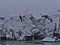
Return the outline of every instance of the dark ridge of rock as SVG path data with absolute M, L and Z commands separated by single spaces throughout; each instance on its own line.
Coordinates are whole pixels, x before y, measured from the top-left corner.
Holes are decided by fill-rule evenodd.
M 20 15 L 19 17 L 22 23 L 22 17 Z
M 2 18 L 1 16 L 0 19 L 4 20 L 3 16 Z

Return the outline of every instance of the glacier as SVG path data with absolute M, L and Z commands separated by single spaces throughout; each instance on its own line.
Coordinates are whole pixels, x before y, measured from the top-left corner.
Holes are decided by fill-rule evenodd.
M 60 13 L 57 14 L 56 12 L 50 12 L 50 13 L 48 13 L 49 10 L 44 13 L 43 11 L 38 10 L 36 11 L 34 10 L 33 12 L 32 10 L 27 10 L 27 11 L 24 11 L 21 13 L 21 12 L 19 12 L 17 13 L 17 11 L 14 12 L 14 14 L 10 14 L 10 15 L 8 15 L 9 13 L 8 14 L 7 13 L 5 14 L 5 12 L 2 13 L 0 12 L 0 14 L 1 16 L 0 16 L 0 36 L 2 39 L 4 37 L 8 39 L 10 39 L 10 40 L 13 39 L 13 40 L 25 40 L 25 36 L 36 36 L 37 35 L 38 36 L 42 35 L 41 37 L 43 36 L 43 37 L 53 37 L 53 32 L 54 32 L 54 30 L 56 28 L 56 31 L 55 32 L 59 32 L 58 28 L 59 28 L 59 15 L 58 14 Z M 42 14 L 39 13 L 39 11 L 42 12 Z M 56 13 L 56 15 L 54 13 Z M 3 17 L 2 15 L 4 15 Z M 10 15 L 12 15 L 11 17 Z M 14 17 L 13 15 L 15 15 Z M 56 15 L 58 15 L 58 17 Z M 6 15 L 7 14 L 7 16 Z M 18 14 L 20 14 L 18 15 Z M 38 16 L 38 15 L 40 15 Z M 12 12 L 13 12 L 13 11 Z M 56 27 L 55 27 L 56 26 Z M 40 37 L 39 38 L 40 38 Z

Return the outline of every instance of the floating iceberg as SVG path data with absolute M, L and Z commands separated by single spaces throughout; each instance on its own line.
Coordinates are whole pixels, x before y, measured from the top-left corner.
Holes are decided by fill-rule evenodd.
M 48 42 L 51 41 L 49 42 L 56 41 L 56 39 L 49 37 L 47 37 L 43 39 L 40 41 L 46 42 Z

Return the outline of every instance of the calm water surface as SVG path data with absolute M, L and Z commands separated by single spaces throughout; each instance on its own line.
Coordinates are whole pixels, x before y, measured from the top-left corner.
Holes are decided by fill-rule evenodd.
M 60 45 L 60 42 L 33 42 L 29 41 L 31 42 L 27 41 L 0 41 L 0 45 Z

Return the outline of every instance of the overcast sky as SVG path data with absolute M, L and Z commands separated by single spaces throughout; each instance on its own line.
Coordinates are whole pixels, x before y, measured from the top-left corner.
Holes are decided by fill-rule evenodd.
M 48 8 L 60 8 L 60 0 L 0 0 L 0 8 L 45 8 L 43 7 Z

